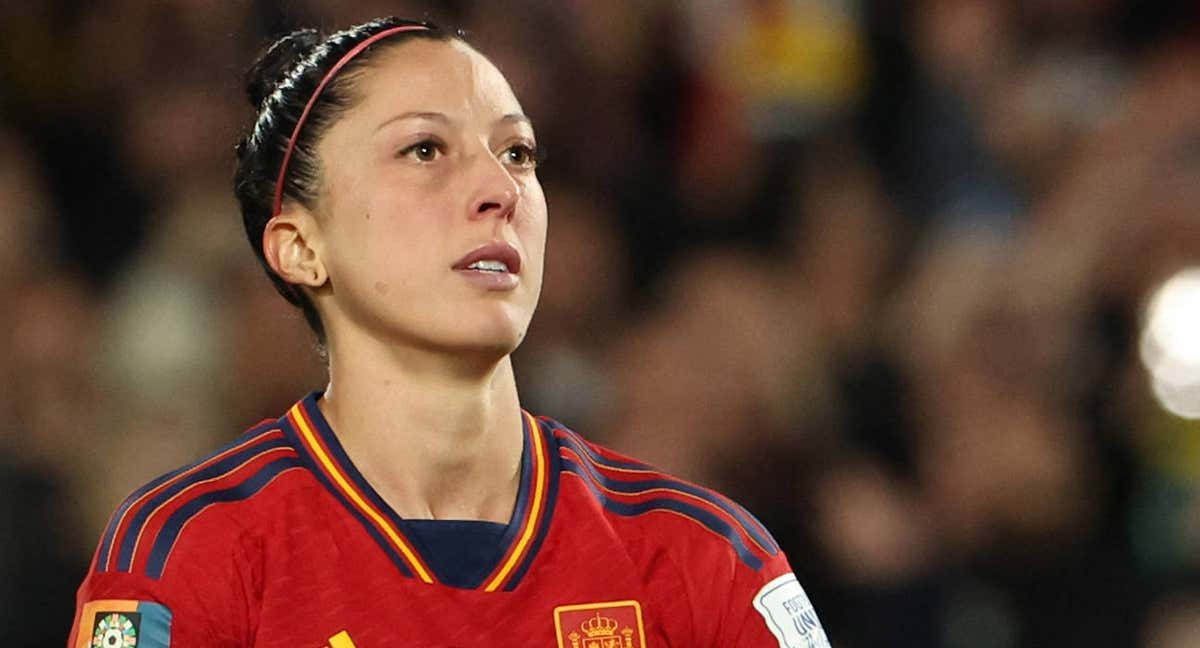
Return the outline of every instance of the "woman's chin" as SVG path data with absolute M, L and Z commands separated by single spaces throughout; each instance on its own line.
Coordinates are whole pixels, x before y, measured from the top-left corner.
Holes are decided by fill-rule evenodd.
M 451 355 L 460 355 L 465 359 L 498 360 L 512 353 L 521 343 L 525 336 L 525 328 L 512 325 L 504 326 L 493 323 L 489 325 L 481 325 L 477 327 L 457 327 L 452 336 L 447 336 L 433 344 Z
M 531 319 L 527 313 L 516 312 L 516 308 L 501 308 L 499 312 L 473 313 L 452 324 L 448 331 L 454 331 L 454 336 L 459 338 L 459 345 L 465 349 L 475 349 L 481 351 L 491 351 L 506 355 L 515 350 L 523 341 Z
M 464 354 L 484 356 L 492 356 L 498 358 L 509 355 L 518 348 L 524 337 L 524 331 L 511 331 L 495 332 L 491 335 L 481 336 L 465 343 L 462 348 Z

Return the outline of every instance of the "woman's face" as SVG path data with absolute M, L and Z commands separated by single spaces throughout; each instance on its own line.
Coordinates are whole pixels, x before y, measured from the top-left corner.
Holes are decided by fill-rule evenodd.
M 534 169 L 535 134 L 505 78 L 487 59 L 460 41 L 413 40 L 381 51 L 353 82 L 357 103 L 333 122 L 318 147 L 323 172 L 315 219 L 320 231 L 315 247 L 329 279 L 315 296 L 335 350 L 339 335 L 348 328 L 393 343 L 438 352 L 507 354 L 517 347 L 526 332 L 541 289 L 547 220 L 546 201 Z

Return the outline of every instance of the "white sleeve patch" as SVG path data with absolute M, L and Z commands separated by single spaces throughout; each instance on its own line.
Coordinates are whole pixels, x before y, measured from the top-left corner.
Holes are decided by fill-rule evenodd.
M 753 602 L 754 607 L 763 617 L 768 628 L 777 639 L 781 648 L 829 648 L 830 644 L 809 599 L 793 573 L 787 573 L 776 578 L 765 585 L 755 596 Z

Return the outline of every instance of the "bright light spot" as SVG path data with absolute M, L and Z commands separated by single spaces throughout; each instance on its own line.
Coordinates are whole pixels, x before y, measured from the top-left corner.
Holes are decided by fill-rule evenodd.
M 1185 418 L 1200 418 L 1200 268 L 1192 268 L 1179 273 L 1163 284 L 1149 301 L 1140 346 L 1142 359 L 1153 378 L 1153 390 L 1160 403 L 1170 412 Z
M 1194 383 L 1190 385 L 1176 385 L 1155 379 L 1151 385 L 1155 396 L 1165 409 L 1180 417 L 1192 419 L 1200 419 L 1200 383 Z

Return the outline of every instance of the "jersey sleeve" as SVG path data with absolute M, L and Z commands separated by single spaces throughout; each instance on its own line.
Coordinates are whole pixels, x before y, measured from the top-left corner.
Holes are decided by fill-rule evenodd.
M 258 553 L 252 537 L 226 516 L 212 513 L 194 518 L 168 551 L 160 572 L 153 551 L 156 544 L 148 534 L 137 539 L 121 533 L 105 534 L 88 575 L 77 592 L 76 613 L 67 648 L 121 647 L 135 645 L 141 648 L 241 647 L 250 645 L 255 629 L 251 611 L 261 575 L 253 556 Z
M 758 538 L 763 542 L 754 545 L 753 553 L 740 553 L 728 550 L 716 551 L 716 543 L 708 543 L 688 559 L 687 592 L 693 608 L 694 645 L 710 648 L 733 646 L 741 648 L 829 648 L 830 644 L 811 603 L 793 571 L 786 556 L 765 530 L 758 525 Z
M 714 646 L 736 646 L 750 648 L 829 648 L 830 644 L 813 606 L 783 553 L 779 552 L 760 569 L 752 569 L 741 563 L 734 564 L 731 581 L 727 588 L 713 590 L 715 594 L 724 598 L 719 608 L 723 614 Z

